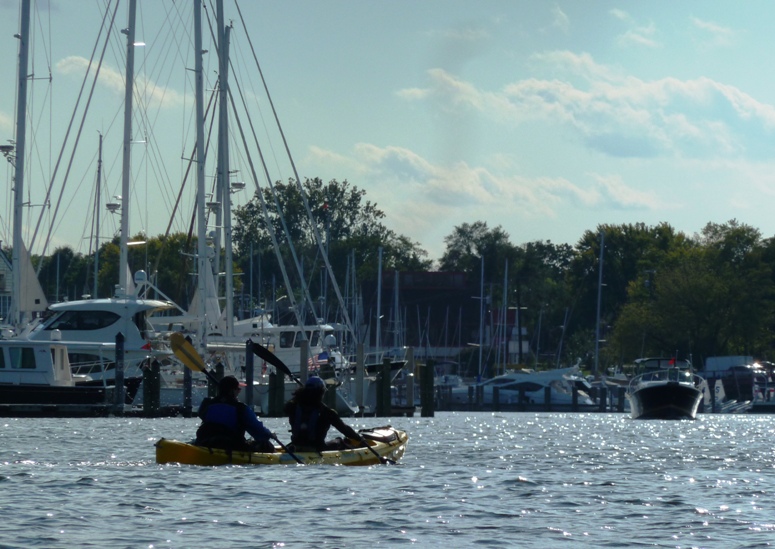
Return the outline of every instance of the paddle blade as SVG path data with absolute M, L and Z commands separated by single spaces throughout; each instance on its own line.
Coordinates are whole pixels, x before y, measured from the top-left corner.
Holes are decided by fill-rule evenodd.
M 177 332 L 170 335 L 170 344 L 173 352 L 176 356 L 185 366 L 194 371 L 207 373 L 206 367 L 202 359 L 191 344 L 185 338 L 182 334 Z

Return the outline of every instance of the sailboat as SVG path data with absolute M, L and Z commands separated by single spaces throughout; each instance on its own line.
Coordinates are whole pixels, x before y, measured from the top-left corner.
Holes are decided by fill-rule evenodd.
M 131 280 L 128 265 L 130 189 L 130 141 L 132 133 L 132 109 L 134 70 L 134 36 L 136 0 L 130 0 L 129 11 L 129 24 L 126 31 L 127 47 L 122 186 L 119 283 L 113 297 L 100 299 L 83 299 L 53 304 L 48 307 L 49 317 L 38 325 L 30 325 L 19 336 L 34 341 L 50 341 L 56 339 L 80 343 L 78 353 L 71 354 L 71 363 L 76 369 L 81 361 L 92 363 L 98 359 L 102 366 L 89 374 L 94 378 L 115 378 L 115 362 L 102 363 L 101 350 L 105 344 L 115 344 L 119 332 L 123 337 L 124 354 L 122 362 L 125 366 L 127 377 L 139 376 L 141 363 L 153 355 L 169 355 L 168 349 L 147 318 L 151 315 L 174 306 L 169 302 L 140 297 L 148 281 L 144 272 L 139 270 Z
M 50 322 L 37 325 L 25 324 L 31 320 L 30 314 L 39 312 L 45 301 L 42 291 L 30 284 L 38 281 L 32 271 L 28 254 L 21 237 L 23 202 L 26 119 L 26 90 L 30 28 L 30 0 L 23 0 L 21 7 L 21 26 L 20 31 L 16 149 L 14 168 L 14 193 L 13 270 L 14 288 L 11 319 L 16 329 L 22 329 L 22 333 L 0 341 L 0 402 L 6 415 L 34 413 L 41 413 L 45 410 L 36 406 L 56 405 L 58 415 L 67 415 L 60 407 L 101 405 L 105 410 L 112 401 L 112 395 L 107 386 L 80 386 L 70 368 L 69 353 L 76 351 L 87 351 L 95 353 L 100 361 L 105 353 L 115 349 L 110 342 L 91 343 L 76 350 L 78 343 L 63 340 L 62 335 L 71 336 L 75 330 L 61 330 L 66 326 L 61 322 L 54 328 Z M 70 315 L 70 320 L 97 321 L 107 325 L 107 316 L 98 317 Z M 54 315 L 61 321 L 63 315 Z M 13 407 L 22 404 L 22 409 Z

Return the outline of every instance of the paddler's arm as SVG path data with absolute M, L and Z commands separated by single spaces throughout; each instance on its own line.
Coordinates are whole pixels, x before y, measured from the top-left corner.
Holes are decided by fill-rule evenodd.
M 210 405 L 213 399 L 210 397 L 205 397 L 199 407 L 197 415 L 203 422 L 205 418 L 208 406 Z
M 246 406 L 243 409 L 244 418 L 247 432 L 257 441 L 268 441 L 275 437 L 274 433 L 265 427 L 261 421 L 257 417 L 255 413 Z
M 331 425 L 336 428 L 339 432 L 349 439 L 357 440 L 361 440 L 361 436 L 352 428 L 343 421 L 335 410 L 330 410 L 331 412 L 330 421 L 331 419 Z

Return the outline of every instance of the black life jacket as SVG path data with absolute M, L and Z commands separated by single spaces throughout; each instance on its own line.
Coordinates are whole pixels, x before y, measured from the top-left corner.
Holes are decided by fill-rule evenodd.
M 292 440 L 296 446 L 306 446 L 318 448 L 325 443 L 319 439 L 318 426 L 320 415 L 320 409 L 316 407 L 311 409 L 297 404 L 295 407 L 295 412 L 292 424 Z

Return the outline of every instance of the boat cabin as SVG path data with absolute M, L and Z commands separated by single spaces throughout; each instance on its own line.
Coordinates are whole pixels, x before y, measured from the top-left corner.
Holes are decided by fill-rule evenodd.
M 0 347 L 0 384 L 11 385 L 30 384 L 52 386 L 74 386 L 74 384 L 66 345 L 59 345 L 48 342 L 39 342 L 24 340 L 5 340 Z

